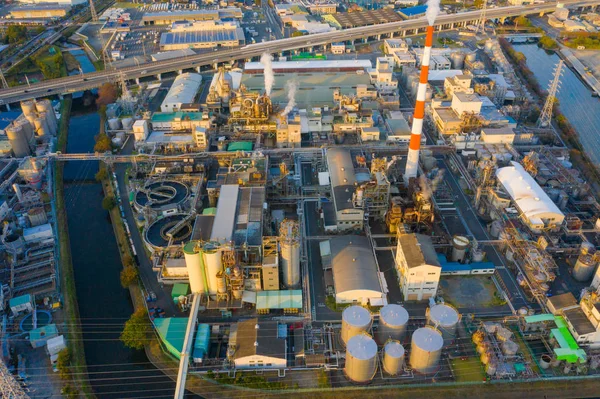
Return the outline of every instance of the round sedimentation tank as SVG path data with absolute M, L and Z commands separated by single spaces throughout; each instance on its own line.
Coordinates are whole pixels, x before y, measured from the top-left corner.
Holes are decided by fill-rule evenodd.
M 344 344 L 348 343 L 349 339 L 356 335 L 367 332 L 372 322 L 372 318 L 369 310 L 360 306 L 354 305 L 346 308 L 342 314 L 342 322 L 341 337 Z
M 31 151 L 27 137 L 22 125 L 18 124 L 14 124 L 9 126 L 5 129 L 7 137 L 9 141 L 13 151 L 15 157 L 25 157 L 31 154 Z
M 434 372 L 438 367 L 439 362 L 444 341 L 440 332 L 434 328 L 427 326 L 416 330 L 412 336 L 410 352 L 410 364 L 412 369 L 423 374 Z
M 403 369 L 404 365 L 405 353 L 405 349 L 399 341 L 391 340 L 386 343 L 384 347 L 383 364 L 383 370 L 387 373 L 391 375 L 397 375 L 401 373 Z
M 206 293 L 205 272 L 204 264 L 201 251 L 197 248 L 197 242 L 192 241 L 185 244 L 183 251 L 189 278 L 189 282 L 192 293 Z
M 579 256 L 574 266 L 573 270 L 572 275 L 574 279 L 581 282 L 585 282 L 589 280 L 592 276 L 594 274 L 597 263 L 595 260 L 593 255 L 587 253 Z
M 458 311 L 454 307 L 444 303 L 440 303 L 428 308 L 426 313 L 427 319 L 427 324 L 436 328 L 441 332 L 445 342 L 453 339 L 456 333 L 456 329 L 460 318 Z
M 388 304 L 381 308 L 378 327 L 375 337 L 377 342 L 382 345 L 389 339 L 396 340 L 402 342 L 404 338 L 409 317 L 409 315 L 405 308 L 400 305 L 394 304 Z
M 463 52 L 453 52 L 450 57 L 451 65 L 452 69 L 463 69 L 464 65 L 465 55 Z
M 373 339 L 367 334 L 359 334 L 350 338 L 347 344 L 344 372 L 348 379 L 357 383 L 366 383 L 372 380 L 375 374 L 377 365 L 377 345 Z
M 222 270 L 222 254 L 219 248 L 219 243 L 206 243 L 203 248 L 204 258 L 204 262 L 206 266 L 206 279 L 208 283 L 208 291 L 209 295 L 216 295 L 218 292 L 218 275 Z
M 290 289 L 297 288 L 300 284 L 300 237 L 299 224 L 296 220 L 284 219 L 280 225 L 280 239 L 281 261 L 283 281 L 284 286 Z
M 453 237 L 452 244 L 452 262 L 464 262 L 466 255 L 466 251 L 470 243 L 469 239 L 466 237 L 458 235 Z

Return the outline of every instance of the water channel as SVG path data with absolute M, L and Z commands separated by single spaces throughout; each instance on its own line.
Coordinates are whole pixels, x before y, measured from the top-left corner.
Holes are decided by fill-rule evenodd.
M 580 79 L 575 72 L 565 66 L 563 70 L 563 75 L 561 81 L 561 88 L 557 96 L 561 111 L 576 130 L 583 148 L 596 166 L 600 166 L 600 99 L 592 96 L 592 92 Z M 527 64 L 538 80 L 542 88 L 547 88 L 548 84 L 553 77 L 554 66 L 560 61 L 559 55 L 549 53 L 535 45 L 514 45 L 515 50 L 524 54 L 527 59 Z
M 101 185 L 92 181 L 99 165 L 96 161 L 85 162 L 79 161 L 68 163 L 65 167 L 65 201 L 68 219 L 72 257 L 79 308 L 82 326 L 86 359 L 93 389 L 98 398 L 173 398 L 175 383 L 150 364 L 144 352 L 126 348 L 119 339 L 124 323 L 134 311 L 128 291 L 121 287 L 119 277 L 121 266 L 119 251 L 108 214 L 101 206 L 103 195 Z M 67 152 L 93 152 L 94 138 L 99 129 L 99 118 L 96 112 L 73 115 L 70 123 Z

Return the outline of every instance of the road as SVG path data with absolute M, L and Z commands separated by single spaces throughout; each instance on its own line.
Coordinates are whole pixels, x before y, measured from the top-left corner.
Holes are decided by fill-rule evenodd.
M 277 40 L 249 45 L 240 48 L 219 50 L 211 53 L 155 62 L 139 66 L 107 70 L 76 76 L 54 79 L 34 84 L 29 87 L 22 86 L 0 90 L 0 103 L 10 103 L 55 94 L 76 92 L 97 87 L 106 82 L 114 82 L 122 73 L 128 80 L 173 71 L 199 67 L 224 62 L 250 59 L 266 52 L 274 54 L 286 51 L 319 46 L 341 41 L 350 41 L 363 38 L 379 38 L 404 32 L 412 33 L 427 26 L 426 17 L 409 20 L 355 28 Z M 487 10 L 486 15 L 489 19 L 550 12 L 555 9 L 557 3 L 548 3 L 520 6 L 502 7 Z M 481 10 L 475 10 L 456 14 L 440 15 L 435 22 L 438 29 L 452 28 L 452 24 L 473 22 L 480 18 Z M 594 5 L 599 4 L 600 0 L 577 0 L 564 3 L 573 6 Z

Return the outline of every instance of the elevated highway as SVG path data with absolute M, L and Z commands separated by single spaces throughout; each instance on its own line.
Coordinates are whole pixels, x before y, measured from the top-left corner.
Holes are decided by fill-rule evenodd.
M 126 67 L 55 79 L 36 83 L 29 86 L 22 86 L 0 90 L 0 105 L 56 94 L 65 94 L 99 87 L 106 82 L 115 82 L 122 75 L 127 79 L 137 79 L 148 76 L 159 76 L 163 73 L 216 64 L 222 62 L 251 59 L 265 52 L 275 54 L 290 50 L 307 49 L 336 42 L 348 42 L 363 39 L 380 39 L 419 33 L 428 25 L 425 17 L 421 18 L 310 35 L 283 39 L 248 45 L 240 48 L 227 49 L 181 58 L 148 63 L 133 67 Z M 494 8 L 486 10 L 486 19 L 502 19 L 521 15 L 549 13 L 555 10 L 556 2 L 539 4 Z M 460 13 L 440 15 L 436 21 L 436 30 L 450 29 L 476 22 L 481 19 L 481 10 Z M 600 4 L 600 0 L 566 0 L 564 4 L 570 7 L 588 7 Z

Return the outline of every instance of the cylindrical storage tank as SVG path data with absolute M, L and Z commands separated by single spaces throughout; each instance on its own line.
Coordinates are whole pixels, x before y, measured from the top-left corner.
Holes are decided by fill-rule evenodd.
M 341 338 L 345 345 L 347 344 L 349 339 L 356 335 L 366 332 L 371 325 L 372 319 L 370 311 L 363 307 L 354 305 L 346 308 L 342 314 L 342 321 Z
M 444 303 L 436 304 L 427 309 L 427 324 L 436 328 L 441 332 L 445 341 L 448 341 L 453 339 L 456 333 L 456 329 L 460 318 L 458 311 L 453 307 Z
M 22 125 L 13 125 L 15 124 L 9 126 L 5 129 L 7 137 L 9 141 L 13 151 L 15 157 L 25 157 L 31 154 L 31 150 L 25 133 Z
M 466 60 L 467 61 L 471 63 L 476 61 L 477 58 L 476 53 L 477 52 L 470 52 L 472 53 L 468 53 L 465 58 Z
M 430 373 L 435 371 L 438 366 L 444 341 L 440 332 L 434 328 L 427 326 L 416 330 L 412 336 L 410 352 L 410 364 L 412 369 L 420 373 Z
M 117 130 L 121 129 L 121 123 L 119 119 L 117 118 L 112 118 L 108 120 L 108 125 L 110 130 Z
M 47 123 L 45 119 L 41 117 L 35 117 L 33 120 L 36 135 L 42 137 L 50 135 L 50 131 Z
M 48 115 L 48 112 L 39 112 L 38 117 L 44 120 L 46 125 L 48 128 L 48 134 L 55 135 L 58 128 L 54 126 L 53 121 Z
M 400 305 L 394 304 L 388 304 L 381 308 L 380 313 L 378 329 L 375 335 L 376 340 L 381 346 L 389 339 L 396 340 L 403 342 L 404 337 L 407 325 L 409 319 L 409 315 L 405 308 Z
M 462 70 L 464 68 L 464 64 L 465 54 L 462 52 L 453 52 L 450 57 L 451 65 L 452 69 L 458 69 Z
M 32 143 L 35 137 L 33 125 L 28 121 L 26 120 L 19 120 L 19 124 L 20 122 L 22 126 L 22 128 L 25 134 L 25 138 L 27 139 L 28 143 Z
M 220 294 L 226 293 L 227 290 L 226 283 L 225 275 L 223 271 L 220 271 L 217 275 L 217 292 Z
M 485 49 L 489 51 L 491 51 L 492 50 L 494 46 L 494 42 L 490 39 L 488 39 L 485 43 Z
M 550 356 L 547 354 L 543 354 L 540 359 L 540 360 L 539 364 L 542 369 L 548 369 L 552 360 L 551 356 Z
M 577 260 L 573 269 L 572 275 L 574 279 L 581 282 L 585 282 L 589 280 L 595 272 L 596 264 L 594 257 L 590 254 L 586 253 L 579 256 Z
M 580 254 L 582 255 L 591 254 L 595 252 L 595 248 L 594 244 L 593 244 L 588 241 L 583 241 L 580 246 Z
M 474 249 L 471 253 L 471 261 L 474 263 L 483 262 L 485 256 L 485 252 L 479 249 L 475 250 Z
M 129 117 L 122 119 L 122 125 L 124 130 L 131 130 L 133 125 L 133 119 Z
M 377 363 L 377 345 L 373 339 L 367 334 L 361 334 L 351 337 L 347 343 L 346 355 L 344 372 L 348 379 L 354 382 L 361 383 L 365 383 L 371 381 L 375 375 Z
M 488 364 L 486 366 L 486 374 L 489 376 L 493 376 L 496 374 L 497 368 L 497 364 L 496 360 L 495 360 L 488 362 Z
M 397 375 L 401 373 L 404 367 L 405 349 L 399 341 L 394 340 L 390 340 L 384 345 L 383 366 L 383 370 L 387 373 L 391 375 Z
M 289 289 L 296 288 L 300 285 L 300 237 L 299 224 L 297 220 L 284 219 L 280 225 L 280 241 L 281 261 L 283 280 L 284 286 Z
M 465 260 L 466 255 L 466 251 L 470 243 L 469 239 L 466 237 L 457 235 L 453 237 L 452 244 L 453 248 L 452 249 L 452 262 L 461 262 Z
M 47 216 L 45 210 L 41 207 L 36 207 L 38 208 L 33 208 L 28 211 L 27 214 L 30 223 L 32 227 L 38 226 L 47 223 Z
M 185 244 L 183 251 L 189 278 L 189 282 L 192 293 L 205 293 L 207 290 L 205 275 L 205 270 L 202 253 L 196 246 L 196 242 L 192 241 Z
M 490 234 L 493 238 L 497 238 L 499 237 L 501 232 L 502 232 L 502 222 L 501 222 L 497 220 L 493 222 L 492 223 L 490 229 Z
M 27 100 L 29 101 L 25 101 L 21 102 L 21 107 L 23 114 L 26 118 L 35 116 L 36 112 L 36 104 L 34 100 Z
M 209 295 L 215 295 L 218 291 L 218 281 L 217 274 L 222 271 L 222 264 L 221 251 L 218 249 L 219 245 L 218 243 L 206 243 L 203 249 L 204 258 L 204 262 L 206 267 L 206 280 L 208 284 L 208 291 Z

